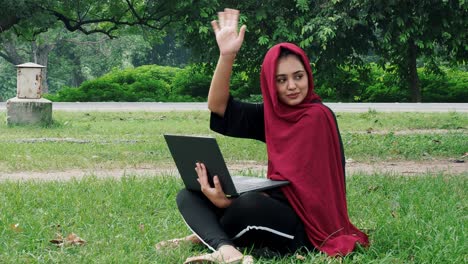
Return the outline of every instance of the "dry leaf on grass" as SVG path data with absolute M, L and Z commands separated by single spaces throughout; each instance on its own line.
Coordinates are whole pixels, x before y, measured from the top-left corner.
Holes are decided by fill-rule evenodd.
M 299 260 L 304 261 L 306 258 L 303 256 L 299 254 L 296 254 L 296 259 Z
M 50 242 L 57 245 L 58 246 L 80 245 L 84 245 L 86 242 L 86 241 L 82 239 L 75 234 L 73 233 L 71 233 L 66 237 L 64 239 L 60 233 L 56 233 L 56 238 L 52 240 L 50 240 Z
M 21 232 L 23 231 L 19 224 L 20 223 L 15 223 L 17 224 L 11 224 L 10 227 L 13 231 L 17 232 Z

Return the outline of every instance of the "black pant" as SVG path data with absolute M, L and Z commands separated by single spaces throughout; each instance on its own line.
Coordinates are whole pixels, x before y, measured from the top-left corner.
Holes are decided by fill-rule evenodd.
M 191 230 L 212 250 L 216 250 L 223 245 L 231 245 L 241 247 L 265 247 L 283 253 L 294 251 L 302 247 L 310 247 L 310 243 L 306 236 L 302 222 L 291 207 L 286 203 L 263 193 L 255 192 L 245 193 L 233 200 L 232 204 L 227 209 L 221 209 L 216 207 L 200 192 L 194 192 L 183 189 L 177 194 L 177 204 L 180 212 L 183 218 Z

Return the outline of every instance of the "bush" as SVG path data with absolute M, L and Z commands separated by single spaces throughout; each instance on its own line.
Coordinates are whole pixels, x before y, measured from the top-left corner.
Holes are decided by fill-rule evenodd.
M 386 70 L 381 68 L 375 64 L 370 64 L 370 73 L 369 80 L 362 89 L 362 93 L 355 98 L 360 100 L 358 101 L 369 102 L 406 102 L 410 100 L 409 89 L 400 89 L 400 82 L 398 78 L 396 69 L 391 68 Z
M 201 66 L 191 65 L 178 72 L 173 82 L 173 88 L 175 93 L 184 96 L 189 96 L 201 100 L 207 96 L 211 81 L 211 76 L 205 73 L 205 69 Z
M 421 82 L 423 102 L 468 102 L 468 73 L 460 70 L 450 69 L 443 69 L 443 74 L 435 74 L 425 69 L 420 69 L 419 73 Z
M 79 88 L 65 87 L 55 94 L 43 95 L 53 101 L 110 101 L 149 102 L 153 101 L 170 102 L 202 101 L 206 100 L 212 77 L 213 69 L 204 65 L 190 65 L 183 69 L 153 65 L 146 65 L 134 69 L 114 70 L 99 78 L 84 82 Z M 326 79 L 319 73 L 313 77 L 317 80 L 315 90 L 325 101 L 396 102 L 410 102 L 410 93 L 405 84 L 401 84 L 396 71 L 391 68 L 385 70 L 373 63 L 359 69 L 341 68 L 334 73 L 334 78 Z M 421 83 L 422 97 L 423 102 L 468 102 L 468 72 L 461 70 L 442 68 L 442 74 L 435 74 L 421 67 L 418 71 Z M 231 94 L 237 98 L 249 101 L 262 101 L 259 97 L 260 89 L 259 76 L 253 78 L 241 69 L 237 69 L 231 79 Z
M 65 87 L 55 94 L 46 95 L 45 97 L 53 101 L 127 101 L 131 102 L 140 101 L 168 101 L 175 96 L 171 96 L 171 85 L 177 73 L 181 69 L 171 67 L 152 65 L 146 65 L 134 69 L 114 70 L 107 74 L 96 79 L 87 81 L 83 83 L 77 88 Z

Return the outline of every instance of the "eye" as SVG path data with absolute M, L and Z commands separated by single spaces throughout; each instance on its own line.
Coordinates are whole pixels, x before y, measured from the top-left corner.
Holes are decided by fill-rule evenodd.
M 302 74 L 299 74 L 295 75 L 295 77 L 296 80 L 301 80 L 302 79 L 304 75 Z
M 284 83 L 285 83 L 286 79 L 287 78 L 281 77 L 279 78 L 278 79 L 277 77 L 276 82 L 281 84 Z

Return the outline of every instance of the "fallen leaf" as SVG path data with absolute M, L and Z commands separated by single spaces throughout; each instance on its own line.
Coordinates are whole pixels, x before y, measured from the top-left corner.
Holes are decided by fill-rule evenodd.
M 299 260 L 304 261 L 306 258 L 303 256 L 299 254 L 296 254 L 296 259 Z
M 141 232 L 144 232 L 145 228 L 145 225 L 143 224 L 139 224 L 138 227 Z
M 13 231 L 17 232 L 21 232 L 23 231 L 19 224 L 20 223 L 15 223 L 17 224 L 11 224 L 10 226 Z
M 72 245 L 83 245 L 87 242 L 76 235 L 77 234 L 72 233 L 68 235 L 66 239 L 66 243 L 68 243 Z
M 71 233 L 65 238 L 59 233 L 57 233 L 55 239 L 50 240 L 50 242 L 57 245 L 58 246 L 80 245 L 83 245 L 87 242 L 76 235 L 77 234 Z
M 54 244 L 61 245 L 63 244 L 63 238 L 61 234 L 60 233 L 56 233 L 56 238 L 49 241 Z

